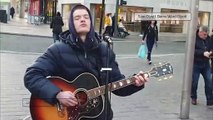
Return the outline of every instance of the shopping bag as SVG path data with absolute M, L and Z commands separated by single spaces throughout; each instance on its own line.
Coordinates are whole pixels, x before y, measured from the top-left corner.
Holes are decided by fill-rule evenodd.
M 139 47 L 138 53 L 138 57 L 141 58 L 145 58 L 146 56 L 146 46 L 147 45 L 143 44 Z

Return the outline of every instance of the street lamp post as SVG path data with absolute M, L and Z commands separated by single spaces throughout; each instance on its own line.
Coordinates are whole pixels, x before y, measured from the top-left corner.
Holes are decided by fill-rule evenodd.
M 99 32 L 100 37 L 102 34 L 102 27 L 104 15 L 105 9 L 105 0 L 102 0 L 102 4 L 101 15 L 100 21 Z
M 118 12 L 119 4 L 119 0 L 116 0 L 116 10 L 115 8 L 116 12 L 115 10 L 114 23 L 114 31 L 113 36 L 115 37 L 119 37 L 118 26 L 117 28 L 118 24 Z
M 186 49 L 184 71 L 182 90 L 181 100 L 180 117 L 182 119 L 189 119 L 190 103 L 191 86 L 192 82 L 192 72 L 194 56 L 195 42 L 196 33 L 198 21 L 198 14 L 199 4 L 199 0 L 191 0 L 190 8 L 191 16 L 191 20 L 189 26 L 188 40 L 186 42 Z

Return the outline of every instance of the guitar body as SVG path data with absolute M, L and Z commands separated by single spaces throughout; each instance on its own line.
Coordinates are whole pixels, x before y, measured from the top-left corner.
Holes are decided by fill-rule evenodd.
M 101 86 L 99 85 L 98 81 L 95 76 L 90 73 L 82 73 L 75 79 L 71 82 L 59 77 L 50 77 L 49 80 L 54 84 L 64 91 L 69 91 L 73 92 L 78 101 L 78 105 L 73 107 L 65 107 L 59 103 L 55 105 L 52 105 L 48 103 L 42 99 L 37 97 L 37 96 L 32 95 L 31 97 L 30 104 L 30 109 L 31 115 L 33 120 L 85 120 L 88 118 L 95 118 L 99 116 L 103 111 L 104 107 L 104 99 L 103 95 L 105 94 L 105 90 L 106 86 L 105 85 Z M 160 65 L 153 68 L 150 71 L 143 73 L 146 74 L 150 77 L 159 77 L 164 76 L 167 80 L 166 75 L 173 74 L 173 70 L 172 66 L 168 63 L 163 64 L 161 63 Z M 116 90 L 133 84 L 135 83 L 135 78 L 131 77 L 131 78 L 116 81 L 107 85 L 108 88 L 110 85 L 110 91 Z
M 90 99 L 89 95 L 87 94 L 87 90 L 93 89 L 94 88 L 99 87 L 99 84 L 95 76 L 89 73 L 83 73 L 80 75 L 75 79 L 71 82 L 59 77 L 50 77 L 49 80 L 57 86 L 64 91 L 70 91 L 74 93 L 79 102 L 79 106 L 69 107 L 65 107 L 59 104 L 53 105 L 52 105 L 41 99 L 33 95 L 31 96 L 30 105 L 30 109 L 31 115 L 33 120 L 80 120 L 83 118 L 95 118 L 99 116 L 103 111 L 104 106 L 103 101 L 103 96 L 98 96 L 100 97 Z

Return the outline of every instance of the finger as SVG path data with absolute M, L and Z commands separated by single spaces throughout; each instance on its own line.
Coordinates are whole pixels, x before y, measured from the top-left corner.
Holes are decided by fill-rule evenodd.
M 139 80 L 134 81 L 136 82 L 136 86 L 142 86 L 144 83 Z

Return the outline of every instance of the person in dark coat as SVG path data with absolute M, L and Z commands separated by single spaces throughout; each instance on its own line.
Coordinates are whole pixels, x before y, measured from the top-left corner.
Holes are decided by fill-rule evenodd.
M 14 7 L 11 7 L 10 9 L 10 13 L 12 20 L 14 17 L 15 11 Z
M 212 52 L 210 56 L 211 58 L 211 65 L 212 79 L 213 82 L 213 28 L 212 30 L 212 34 L 211 32 L 210 40 L 211 52 Z
M 144 32 L 143 39 L 142 37 L 142 41 L 143 43 L 146 39 L 147 50 L 148 48 L 147 57 L 148 63 L 149 65 L 152 64 L 151 57 L 152 50 L 155 43 L 157 44 L 158 38 L 158 32 L 157 21 L 150 21 L 150 22 L 145 31 Z
M 199 30 L 196 37 L 195 46 L 194 60 L 192 78 L 191 96 L 191 102 L 193 105 L 197 105 L 197 91 L 200 74 L 203 76 L 205 85 L 206 104 L 208 106 L 213 105 L 213 86 L 211 76 L 210 58 L 211 53 L 210 48 L 211 48 L 210 45 L 209 41 L 210 39 L 208 35 L 208 31 L 209 33 L 208 27 L 204 26 L 200 26 Z
M 52 28 L 53 35 L 54 43 L 57 41 L 61 41 L 59 39 L 59 35 L 62 31 L 62 26 L 64 26 L 63 20 L 61 16 L 60 12 L 57 12 L 56 16 L 52 21 L 50 25 L 50 28 Z
M 71 110 L 82 110 L 84 106 L 78 107 L 83 100 L 78 98 L 82 95 L 84 99 L 83 94 L 77 94 L 77 92 L 87 90 L 83 87 L 90 87 L 91 83 L 90 81 L 90 77 L 86 77 L 82 79 L 75 85 L 80 86 L 86 85 L 85 86 L 74 91 L 64 90 L 52 82 L 46 77 L 51 76 L 58 76 L 70 82 L 76 82 L 79 77 L 83 73 L 88 76 L 92 76 L 96 78 L 97 84 L 101 86 L 105 84 L 106 76 L 105 72 L 101 72 L 101 68 L 106 66 L 107 52 L 109 50 L 110 54 L 109 59 L 109 67 L 113 69 L 109 73 L 109 82 L 115 82 L 126 77 L 120 72 L 118 64 L 116 61 L 115 54 L 112 49 L 108 49 L 107 44 L 106 42 L 102 41 L 94 29 L 92 22 L 91 14 L 88 8 L 80 4 L 73 7 L 70 14 L 69 25 L 69 30 L 61 33 L 59 37 L 61 41 L 51 45 L 44 54 L 37 58 L 37 60 L 29 67 L 28 67 L 24 76 L 24 83 L 26 87 L 31 93 L 33 97 L 41 99 L 52 105 L 60 105 L 60 108 L 64 106 L 68 108 L 77 106 L 76 108 Z M 113 93 L 120 96 L 127 96 L 132 94 L 144 88 L 144 84 L 148 79 L 148 75 L 140 71 L 138 74 L 134 75 L 132 79 L 135 82 L 131 83 L 127 81 L 125 84 L 130 84 L 120 89 L 116 89 Z M 84 115 L 82 120 L 104 120 L 106 116 L 108 119 L 106 120 L 112 120 L 113 114 L 110 104 L 108 101 L 107 108 L 111 111 L 106 115 L 104 110 L 106 110 L 102 108 L 100 113 L 94 116 L 96 109 L 91 109 L 92 113 L 88 113 L 88 115 Z M 90 91 L 86 91 L 88 99 L 93 99 L 85 107 L 86 111 L 83 111 L 86 113 L 88 109 L 97 105 L 102 106 L 104 101 L 95 100 L 98 98 L 92 98 L 92 96 L 97 95 L 103 91 L 99 90 L 95 92 Z M 119 86 L 124 85 L 120 83 L 121 84 L 114 84 L 113 87 L 114 89 Z M 74 111 L 74 112 L 80 113 L 80 111 Z M 91 115 L 93 117 L 86 117 Z M 72 115 L 67 117 L 73 117 Z M 78 116 L 81 114 L 77 114 Z

